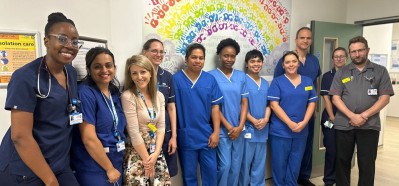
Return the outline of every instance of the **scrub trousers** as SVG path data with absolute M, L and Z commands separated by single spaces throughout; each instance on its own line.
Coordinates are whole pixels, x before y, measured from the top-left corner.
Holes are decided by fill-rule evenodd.
M 171 138 L 172 133 L 170 132 L 166 132 L 164 137 L 164 141 L 162 146 L 162 150 L 168 167 L 169 173 L 171 177 L 176 176 L 178 172 L 177 159 L 177 151 L 173 154 L 169 155 L 168 150 L 168 145 Z
M 216 171 L 217 167 L 216 158 L 216 149 L 211 148 L 207 147 L 202 149 L 192 150 L 188 150 L 178 149 L 179 157 L 180 162 L 183 176 L 183 184 L 186 186 L 198 186 L 197 169 L 198 164 L 199 162 L 202 182 L 202 186 L 216 186 L 217 182 Z
M 217 172 L 218 186 L 237 186 L 238 184 L 239 176 L 243 158 L 244 150 L 244 132 L 242 132 L 240 136 L 236 140 L 231 140 L 227 137 L 220 138 L 217 153 L 218 158 L 217 167 Z
M 335 174 L 336 154 L 335 133 L 335 129 L 331 129 L 326 127 L 322 125 L 323 138 L 323 142 L 324 146 L 326 149 L 325 154 L 324 173 L 323 182 L 326 184 L 335 184 Z M 326 121 L 322 122 L 322 124 Z
M 239 185 L 242 186 L 249 186 L 247 185 L 260 186 L 265 185 L 266 168 L 267 148 L 267 142 L 250 142 L 246 140 L 245 141 L 244 153 L 242 165 L 239 178 Z
M 358 186 L 374 186 L 375 168 L 375 163 L 377 156 L 377 152 L 379 136 L 379 131 L 375 130 L 367 129 L 354 129 L 346 131 L 342 130 L 336 130 L 336 147 L 337 151 L 336 168 L 336 185 L 341 186 L 349 186 L 350 184 L 351 163 L 355 145 L 356 143 L 358 161 L 359 175 Z
M 0 171 L 0 185 L 3 186 L 36 186 L 45 185 L 41 180 L 40 178 L 36 177 L 30 177 L 12 174 L 10 172 L 8 167 L 4 171 Z M 60 186 L 79 186 L 79 184 L 76 179 L 71 169 L 60 173 L 56 174 L 56 177 Z
M 301 164 L 299 175 L 299 178 L 297 179 L 305 180 L 309 180 L 311 175 L 312 169 L 312 154 L 314 135 L 315 115 L 313 114 L 308 123 L 308 128 L 309 132 L 308 133 L 306 145 L 305 150 Z
M 287 138 L 271 135 L 269 137 L 271 144 L 272 167 L 273 185 L 276 186 L 297 186 L 297 181 L 299 173 L 301 162 L 304 152 L 306 144 L 306 137 L 302 138 Z

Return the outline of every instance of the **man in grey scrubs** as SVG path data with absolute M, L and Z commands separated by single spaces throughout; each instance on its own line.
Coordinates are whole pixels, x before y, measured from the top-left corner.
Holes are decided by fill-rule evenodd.
M 355 145 L 357 146 L 357 152 L 359 172 L 359 179 L 358 184 L 363 186 L 374 185 L 375 169 L 375 162 L 377 155 L 378 140 L 381 127 L 379 112 L 382 109 L 389 103 L 390 97 L 394 94 L 389 75 L 385 67 L 371 62 L 367 59 L 369 51 L 367 40 L 361 36 L 353 37 L 349 42 L 349 51 L 352 62 L 336 73 L 332 85 L 331 85 L 329 94 L 333 96 L 333 102 L 338 110 L 336 114 L 335 120 L 337 156 L 336 167 L 336 184 L 340 186 L 349 186 L 350 182 L 351 160 Z

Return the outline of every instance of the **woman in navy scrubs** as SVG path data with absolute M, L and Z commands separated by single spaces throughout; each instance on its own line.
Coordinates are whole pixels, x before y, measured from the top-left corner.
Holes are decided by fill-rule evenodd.
M 124 132 L 126 121 L 122 108 L 120 98 L 119 83 L 115 77 L 116 68 L 115 63 L 114 56 L 110 50 L 100 47 L 96 47 L 89 50 L 86 56 L 86 66 L 88 73 L 78 88 L 81 101 L 81 105 L 80 109 L 83 115 L 83 123 L 75 128 L 71 153 L 71 162 L 76 173 L 76 177 L 81 186 L 90 185 L 103 186 L 110 185 L 122 185 L 122 175 L 123 157 L 125 137 Z
M 77 54 L 81 44 L 74 22 L 66 17 L 61 13 L 53 13 L 48 16 L 48 21 L 45 27 L 45 33 L 44 44 L 47 50 L 47 54 L 25 65 L 14 72 L 7 88 L 7 95 L 5 109 L 11 111 L 11 126 L 3 138 L 0 148 L 0 185 L 14 186 L 19 185 L 74 186 L 78 184 L 70 168 L 69 152 L 72 139 L 71 133 L 73 124 L 80 124 L 82 115 L 76 110 L 77 98 L 76 71 L 70 64 Z

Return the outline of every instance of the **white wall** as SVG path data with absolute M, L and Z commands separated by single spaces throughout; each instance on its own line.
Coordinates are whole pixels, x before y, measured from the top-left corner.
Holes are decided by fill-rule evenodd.
M 390 65 L 391 57 L 391 46 L 392 38 L 393 24 L 385 24 L 383 25 L 377 25 L 364 27 L 363 32 L 363 36 L 367 39 L 370 50 L 369 54 L 388 54 L 387 60 L 388 58 L 387 67 L 391 66 Z M 381 125 L 381 130 L 379 138 L 379 145 L 383 145 L 384 127 L 386 122 L 387 108 L 386 106 L 385 108 L 380 111 Z
M 396 109 L 399 104 L 399 84 L 397 83 L 393 85 L 394 91 L 396 94 L 390 98 L 390 103 L 387 108 L 387 116 L 395 117 L 399 117 L 399 113 L 397 109 Z M 399 23 L 394 23 L 393 26 L 392 40 L 399 40 Z M 391 78 L 395 77 L 393 78 L 397 81 L 395 82 L 399 82 L 399 72 L 396 71 L 394 72 L 391 71 L 390 74 L 391 74 Z M 393 80 L 392 78 L 391 80 Z M 389 68 L 388 69 L 389 71 Z
M 394 23 L 393 26 L 392 40 L 399 40 L 399 23 Z
M 346 22 L 352 24 L 356 21 L 358 21 L 378 18 L 394 16 L 398 16 L 399 14 L 399 1 L 395 0 L 348 0 L 346 11 L 347 16 L 346 17 Z
M 111 19 L 109 27 L 111 28 L 111 36 L 108 40 L 110 41 L 109 49 L 114 53 L 116 59 L 117 65 L 117 75 L 122 84 L 123 79 L 123 75 L 126 59 L 133 55 L 133 54 L 137 54 L 141 51 L 141 47 L 143 43 L 142 38 L 142 9 L 144 1 L 140 0 L 119 0 L 117 1 L 110 1 L 110 17 Z
M 295 40 L 296 31 L 300 28 L 306 26 L 310 26 L 311 20 L 330 22 L 345 23 L 346 19 L 346 5 L 348 0 L 292 0 L 291 30 L 290 33 L 291 38 L 290 39 L 290 48 L 295 50 L 295 45 L 294 38 Z

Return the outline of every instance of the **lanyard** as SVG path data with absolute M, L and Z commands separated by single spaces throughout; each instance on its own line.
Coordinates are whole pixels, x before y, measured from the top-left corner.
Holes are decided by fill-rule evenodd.
M 144 103 L 147 109 L 149 115 L 150 121 L 152 124 L 156 117 L 156 111 L 154 107 L 154 104 L 152 105 L 153 109 L 152 107 L 153 111 L 153 115 L 151 115 L 151 113 L 147 105 L 144 97 L 142 93 L 137 89 L 137 92 L 139 96 L 140 96 Z
M 118 120 L 118 116 L 113 102 L 112 95 L 109 91 L 111 104 L 112 107 L 110 107 L 106 98 L 104 94 L 102 92 L 102 95 L 107 106 L 110 111 L 113 118 L 114 131 L 113 135 L 120 140 L 120 135 L 117 128 L 119 119 Z

